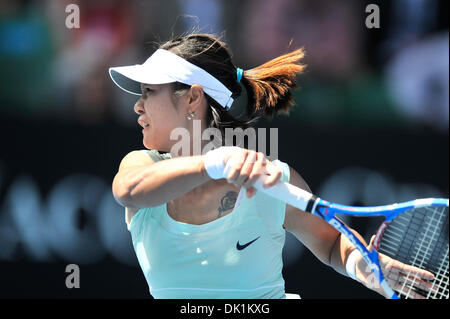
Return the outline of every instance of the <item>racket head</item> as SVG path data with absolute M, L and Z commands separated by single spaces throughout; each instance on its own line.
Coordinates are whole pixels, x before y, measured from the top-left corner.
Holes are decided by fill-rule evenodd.
M 395 267 L 381 267 L 382 275 L 394 291 L 402 298 L 416 298 L 422 296 L 428 299 L 449 299 L 449 251 L 448 230 L 449 204 L 448 199 L 421 199 L 396 206 L 395 214 L 386 215 L 386 219 L 377 231 L 373 244 L 376 251 L 402 263 L 423 269 L 434 274 L 435 278 L 429 281 L 420 279 L 407 270 L 399 270 Z

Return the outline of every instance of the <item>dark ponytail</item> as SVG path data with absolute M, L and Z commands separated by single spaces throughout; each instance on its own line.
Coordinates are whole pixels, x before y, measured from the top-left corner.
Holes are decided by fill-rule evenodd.
M 302 72 L 305 66 L 299 63 L 304 56 L 304 49 L 299 49 L 283 55 L 252 69 L 245 71 L 242 82 L 246 89 L 248 97 L 247 110 L 249 114 L 262 111 L 265 116 L 273 116 L 279 113 L 289 114 L 289 110 L 294 104 L 292 93 L 291 89 L 296 88 L 296 75 Z
M 247 92 L 246 119 L 237 118 L 205 93 L 206 99 L 210 106 L 210 112 L 207 112 L 207 119 L 208 127 L 216 127 L 224 134 L 226 128 L 244 128 L 251 127 L 262 115 L 272 118 L 278 113 L 284 113 L 289 114 L 289 110 L 294 104 L 291 89 L 296 88 L 296 75 L 302 72 L 305 66 L 299 63 L 305 54 L 302 48 L 281 56 L 252 69 L 244 70 L 240 84 L 237 80 L 237 68 L 232 61 L 232 55 L 226 44 L 216 37 L 209 34 L 191 34 L 186 36 L 175 38 L 161 45 L 160 48 L 168 50 L 205 70 L 220 81 L 233 93 L 232 97 L 236 100 L 242 93 L 242 83 Z M 190 87 L 181 83 L 174 83 L 174 92 L 187 89 Z

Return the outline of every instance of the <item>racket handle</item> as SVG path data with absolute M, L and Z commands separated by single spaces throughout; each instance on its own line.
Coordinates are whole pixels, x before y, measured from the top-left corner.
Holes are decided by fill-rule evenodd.
M 263 187 L 264 182 L 268 179 L 268 175 L 263 175 L 254 183 L 253 187 L 262 192 L 273 197 L 282 201 L 301 210 L 306 211 L 307 204 L 315 197 L 310 193 L 291 184 L 279 181 L 278 183 L 273 186 L 266 188 Z

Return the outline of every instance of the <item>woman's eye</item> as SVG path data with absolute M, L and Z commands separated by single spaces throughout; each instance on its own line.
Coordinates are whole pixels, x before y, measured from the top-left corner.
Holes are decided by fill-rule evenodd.
M 145 90 L 144 90 L 146 94 L 149 94 L 153 92 L 153 90 L 149 88 L 145 88 Z

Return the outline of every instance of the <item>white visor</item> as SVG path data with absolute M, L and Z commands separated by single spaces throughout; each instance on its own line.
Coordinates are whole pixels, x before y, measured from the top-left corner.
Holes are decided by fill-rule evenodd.
M 137 95 L 142 95 L 141 84 L 162 84 L 176 82 L 180 82 L 189 85 L 197 84 L 201 85 L 205 93 L 207 94 L 221 105 L 229 109 L 233 103 L 232 92 L 227 88 L 217 79 L 201 68 L 189 62 L 175 54 L 163 49 L 158 49 L 155 53 L 148 58 L 144 63 L 130 66 L 112 67 L 109 69 L 109 73 L 114 83 L 126 92 Z

